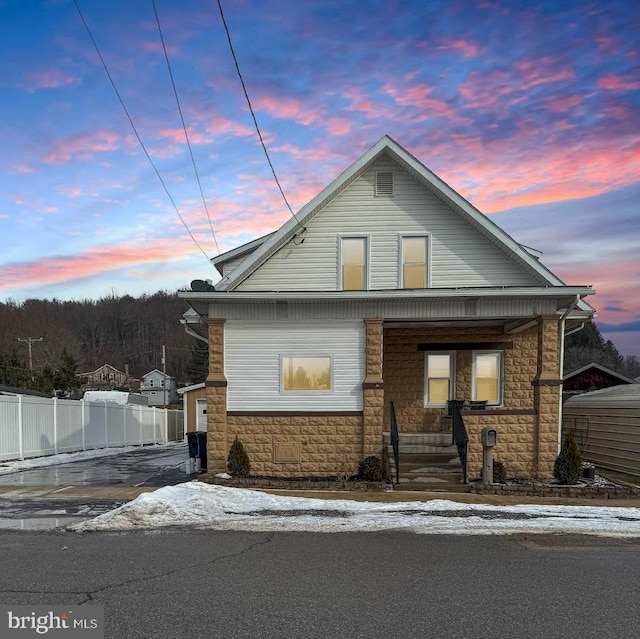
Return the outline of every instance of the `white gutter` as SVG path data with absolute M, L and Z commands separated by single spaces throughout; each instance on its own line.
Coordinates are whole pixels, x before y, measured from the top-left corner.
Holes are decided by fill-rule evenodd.
M 579 294 L 576 294 L 576 298 L 573 302 L 562 315 L 560 319 L 560 351 L 559 374 L 559 379 L 562 380 L 564 375 L 564 361 L 565 337 L 565 328 L 566 320 L 571 312 L 574 310 L 579 303 L 581 298 Z M 561 390 L 559 400 L 559 415 L 557 444 L 558 446 L 557 455 L 560 451 L 562 432 L 563 410 L 563 405 L 562 388 Z M 580 327 L 584 326 L 584 322 Z M 571 333 L 576 331 L 572 330 Z

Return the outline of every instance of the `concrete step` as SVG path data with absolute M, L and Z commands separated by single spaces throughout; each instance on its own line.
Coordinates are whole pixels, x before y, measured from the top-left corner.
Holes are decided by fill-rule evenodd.
M 399 455 L 421 455 L 445 453 L 457 454 L 457 449 L 455 445 L 440 445 L 418 444 L 407 444 L 399 443 Z M 389 445 L 387 448 L 387 454 L 393 457 L 393 448 Z
M 445 446 L 450 445 L 452 441 L 452 434 L 449 432 L 436 432 L 432 433 L 399 433 L 399 445 L 416 445 Z M 383 434 L 383 441 L 385 445 L 391 445 L 391 437 L 389 432 Z
M 466 493 L 471 491 L 471 484 L 454 483 L 440 482 L 442 483 L 428 482 L 429 481 L 421 482 L 417 481 L 413 482 L 402 482 L 401 480 L 400 484 L 394 484 L 394 491 L 414 491 L 437 492 L 447 492 Z

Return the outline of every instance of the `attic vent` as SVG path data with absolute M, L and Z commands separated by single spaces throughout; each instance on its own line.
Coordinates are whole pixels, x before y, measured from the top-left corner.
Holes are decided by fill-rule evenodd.
M 376 173 L 375 196 L 384 196 L 389 197 L 393 196 L 393 172 L 389 171 L 380 171 Z

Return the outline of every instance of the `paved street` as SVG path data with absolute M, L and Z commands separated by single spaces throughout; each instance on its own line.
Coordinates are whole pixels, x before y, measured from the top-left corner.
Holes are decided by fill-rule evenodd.
M 0 529 L 12 528 L 38 530 L 50 529 L 97 516 L 133 499 L 141 493 L 161 486 L 177 484 L 192 479 L 184 471 L 187 454 L 187 445 L 182 443 L 169 446 L 148 446 L 115 455 L 32 469 L 0 475 Z
M 333 637 L 396 638 L 515 637 L 519 639 L 604 637 L 636 639 L 640 621 L 640 541 L 567 536 L 474 537 L 436 536 L 393 533 L 318 534 L 302 533 L 248 533 L 181 530 L 168 533 L 85 534 L 0 531 L 0 604 L 104 604 L 107 637 L 132 639 L 153 637 L 191 639 L 206 637 L 291 638 Z

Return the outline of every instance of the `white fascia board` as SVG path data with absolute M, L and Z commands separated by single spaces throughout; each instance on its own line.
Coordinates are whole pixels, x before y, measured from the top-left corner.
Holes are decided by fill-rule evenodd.
M 204 388 L 205 387 L 205 383 L 204 382 L 200 383 L 199 383 L 184 387 L 183 387 L 176 389 L 177 393 L 181 395 L 187 392 Z
M 222 253 L 211 259 L 211 262 L 222 276 L 223 273 L 223 266 L 227 261 L 235 259 L 246 253 L 252 252 L 260 246 L 272 236 L 275 232 L 272 232 L 241 245 L 223 253 Z
M 375 291 L 287 291 L 283 292 L 273 291 L 233 291 L 197 292 L 184 291 L 177 293 L 179 297 L 188 301 L 211 302 L 221 301 L 228 302 L 296 300 L 351 300 L 402 299 L 487 298 L 531 298 L 539 297 L 559 299 L 581 297 L 595 294 L 595 290 L 587 286 L 545 286 L 543 287 L 492 287 L 416 289 L 407 290 L 397 289 Z

